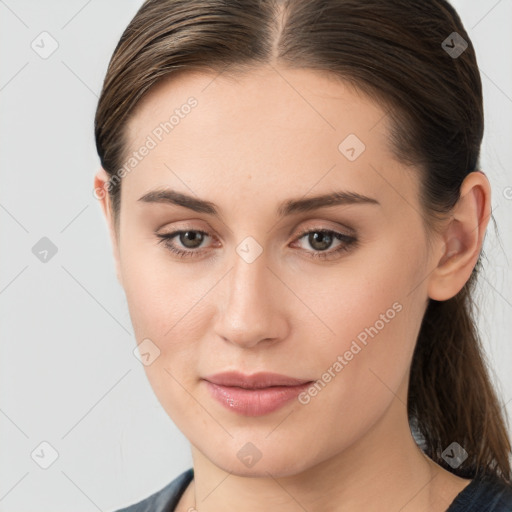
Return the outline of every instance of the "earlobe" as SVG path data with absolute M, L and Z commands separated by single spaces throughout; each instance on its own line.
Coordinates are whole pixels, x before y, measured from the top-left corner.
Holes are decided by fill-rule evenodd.
M 109 191 L 109 181 L 110 177 L 106 171 L 101 166 L 94 178 L 94 195 L 100 203 L 107 225 L 112 246 L 113 254 L 118 282 L 123 286 L 122 277 L 120 266 L 120 258 L 118 241 L 115 230 L 112 213 Z
M 467 175 L 461 187 L 460 198 L 453 210 L 451 217 L 443 231 L 442 238 L 439 243 L 439 249 L 436 254 L 437 261 L 433 260 L 432 264 L 437 265 L 429 277 L 428 284 L 428 294 L 431 299 L 442 301 L 452 298 L 461 290 L 470 277 L 479 257 L 482 247 L 485 233 L 491 214 L 491 191 L 489 182 L 484 173 L 476 171 Z

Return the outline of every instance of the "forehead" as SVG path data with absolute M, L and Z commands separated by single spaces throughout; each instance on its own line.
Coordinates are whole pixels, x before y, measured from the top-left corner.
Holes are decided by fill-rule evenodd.
M 312 187 L 317 192 L 345 187 L 373 197 L 381 193 L 384 182 L 396 183 L 398 188 L 407 186 L 403 176 L 409 175 L 393 157 L 388 139 L 389 128 L 386 108 L 345 82 L 318 71 L 289 69 L 266 66 L 244 73 L 228 74 L 198 71 L 187 71 L 168 77 L 155 86 L 138 105 L 128 124 L 127 137 L 128 153 L 142 147 L 150 137 L 155 146 L 137 165 L 137 169 L 123 179 L 131 184 L 127 188 L 137 193 L 147 191 L 151 185 L 170 186 L 187 183 L 198 196 L 207 197 L 217 190 L 236 191 L 239 198 L 257 194 L 268 194 L 286 187 L 287 197 L 305 195 Z M 194 106 L 190 108 L 190 98 L 194 99 Z M 409 195 L 411 191 L 403 190 L 403 194 Z
M 198 122 L 188 122 L 189 128 L 195 128 L 199 123 L 206 128 L 215 128 L 215 134 L 222 135 L 235 132 L 242 126 L 246 129 L 257 128 L 268 131 L 277 125 L 289 132 L 302 132 L 306 136 L 323 131 L 338 132 L 336 136 L 342 136 L 344 131 L 351 130 L 361 137 L 368 131 L 374 131 L 372 138 L 384 134 L 387 128 L 386 108 L 354 87 L 348 82 L 323 72 L 303 69 L 287 69 L 271 66 L 263 66 L 247 71 L 212 72 L 202 71 L 182 71 L 165 78 L 151 88 L 135 109 L 128 124 L 128 142 L 133 143 L 157 122 L 168 120 L 173 111 L 186 103 L 189 97 L 197 98 L 198 108 L 194 108 L 194 117 Z M 173 132 L 174 137 L 185 130 L 176 128 Z M 200 137 L 201 131 L 194 134 Z

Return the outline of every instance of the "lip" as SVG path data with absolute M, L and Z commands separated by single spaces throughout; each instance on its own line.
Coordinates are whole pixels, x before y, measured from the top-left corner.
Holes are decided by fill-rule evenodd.
M 215 384 L 225 386 L 233 386 L 248 389 L 258 389 L 276 386 L 295 386 L 304 384 L 311 381 L 303 379 L 299 379 L 275 373 L 265 372 L 261 372 L 249 375 L 234 371 L 228 371 L 205 377 L 203 379 Z
M 224 372 L 203 378 L 210 393 L 221 405 L 234 412 L 247 416 L 258 416 L 270 413 L 279 409 L 309 387 L 313 381 L 294 378 L 274 373 L 262 372 L 250 375 L 246 375 L 238 372 Z

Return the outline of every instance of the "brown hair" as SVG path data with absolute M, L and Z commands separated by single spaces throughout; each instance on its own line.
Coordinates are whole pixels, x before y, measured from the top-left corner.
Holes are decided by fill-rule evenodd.
M 444 0 L 149 0 L 141 7 L 122 35 L 110 62 L 97 108 L 95 123 L 96 144 L 101 163 L 112 179 L 122 165 L 126 154 L 125 127 L 137 103 L 162 77 L 185 70 L 244 72 L 258 65 L 278 63 L 282 66 L 315 70 L 338 77 L 385 105 L 390 121 L 390 143 L 398 160 L 413 166 L 420 178 L 422 211 L 428 233 L 436 229 L 437 221 L 450 212 L 459 199 L 461 184 L 468 173 L 478 169 L 480 148 L 484 129 L 482 87 L 473 46 L 456 11 Z M 481 254 L 470 278 L 457 296 L 445 301 L 429 300 L 412 360 L 407 404 L 411 428 L 426 454 L 450 472 L 466 478 L 473 478 L 479 473 L 491 473 L 511 483 L 510 446 L 504 414 L 490 379 L 475 321 L 472 293 L 481 263 Z M 469 455 L 459 467 L 453 468 L 443 460 L 442 453 L 453 442 L 459 443 Z M 454 31 L 468 43 L 467 48 L 457 58 L 442 44 Z M 119 216 L 121 180 L 113 181 L 108 190 L 116 223 Z

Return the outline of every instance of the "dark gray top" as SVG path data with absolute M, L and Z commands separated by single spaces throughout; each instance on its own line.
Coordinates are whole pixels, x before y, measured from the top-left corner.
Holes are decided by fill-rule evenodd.
M 193 478 L 193 468 L 190 468 L 177 477 L 162 489 L 143 500 L 126 508 L 121 509 L 115 512 L 174 512 L 175 508 L 188 485 Z
M 492 476 L 477 476 L 458 494 L 446 512 L 512 512 L 512 486 L 506 484 L 502 481 Z M 115 512 L 174 512 L 176 506 L 187 487 L 193 478 L 193 467 L 181 474 L 162 489 L 143 500 L 126 508 L 120 509 Z

